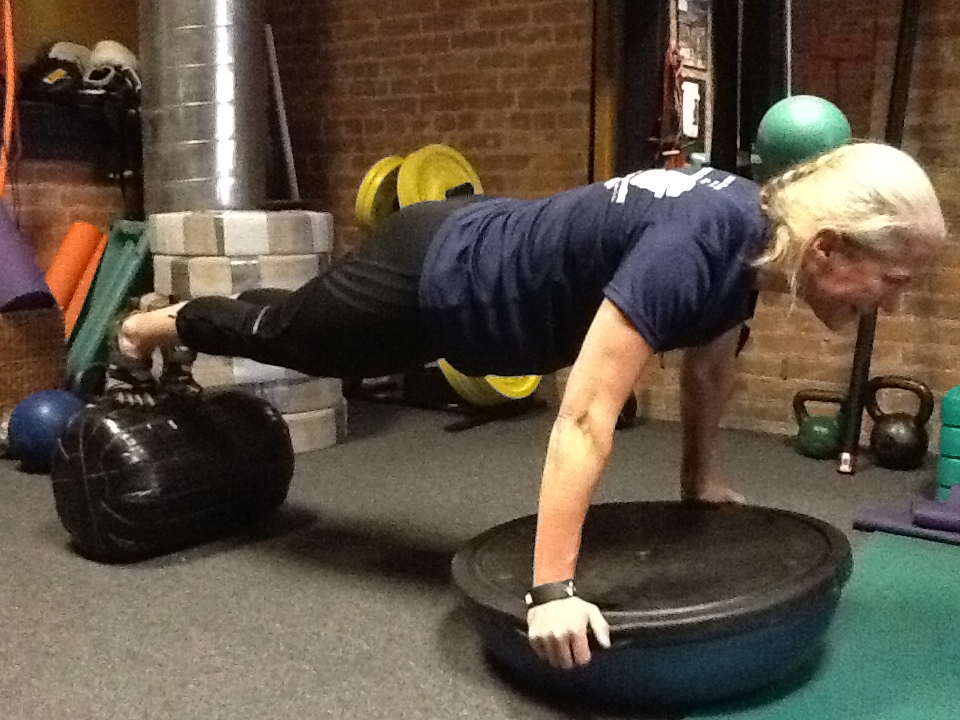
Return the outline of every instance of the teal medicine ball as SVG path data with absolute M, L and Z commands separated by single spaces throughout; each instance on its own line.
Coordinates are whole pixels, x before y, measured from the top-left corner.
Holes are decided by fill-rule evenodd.
M 781 173 L 794 165 L 836 148 L 851 141 L 852 134 L 849 122 L 840 109 L 828 100 L 813 95 L 796 95 L 777 102 L 765 113 L 758 127 L 756 142 L 754 148 L 754 171 L 755 179 L 762 181 Z

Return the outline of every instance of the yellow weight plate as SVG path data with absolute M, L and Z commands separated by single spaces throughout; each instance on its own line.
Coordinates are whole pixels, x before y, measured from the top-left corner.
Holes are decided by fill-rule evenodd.
M 399 156 L 389 156 L 380 160 L 367 171 L 360 185 L 355 204 L 355 218 L 360 225 L 369 228 L 374 227 L 386 217 L 399 209 L 399 203 L 397 195 L 397 186 L 400 169 L 404 163 L 404 158 Z
M 482 406 L 493 406 L 528 397 L 537 389 L 541 380 L 541 376 L 503 376 L 489 375 L 482 377 L 466 376 L 455 369 L 448 361 L 441 359 L 438 363 L 439 368 L 450 386 L 459 396 L 473 405 Z
M 462 398 L 473 405 L 482 406 L 491 406 L 505 403 L 509 399 L 494 390 L 484 378 L 466 376 L 455 369 L 445 359 L 440 359 L 437 364 L 451 388 Z
M 422 148 L 407 157 L 400 169 L 397 185 L 397 191 L 400 207 L 431 200 L 443 200 L 447 191 L 465 183 L 472 183 L 475 193 L 480 194 L 483 190 L 479 177 L 466 159 L 457 151 L 451 147 L 439 144 L 432 144 Z
M 488 375 L 485 379 L 492 388 L 502 395 L 512 400 L 517 400 L 529 397 L 538 387 L 542 377 L 537 375 L 525 376 L 504 376 Z

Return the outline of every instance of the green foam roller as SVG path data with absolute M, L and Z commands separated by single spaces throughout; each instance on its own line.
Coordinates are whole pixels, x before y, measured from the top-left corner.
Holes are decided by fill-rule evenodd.
M 152 277 L 148 237 L 144 231 L 145 223 L 120 219 L 111 228 L 107 244 L 76 324 L 76 328 L 68 343 L 66 361 L 67 380 L 74 384 L 82 384 L 81 378 L 90 368 L 106 362 L 109 338 L 116 318 L 129 299 L 149 289 Z
M 943 502 L 947 501 L 949 497 L 952 486 L 939 485 L 937 489 L 937 500 Z
M 948 457 L 941 454 L 938 467 L 938 483 L 942 486 L 960 485 L 960 459 Z
M 960 384 L 950 389 L 944 394 L 941 406 L 941 415 L 943 426 L 960 427 Z
M 960 428 L 951 426 L 944 425 L 941 427 L 940 440 L 940 455 L 951 458 L 960 458 Z

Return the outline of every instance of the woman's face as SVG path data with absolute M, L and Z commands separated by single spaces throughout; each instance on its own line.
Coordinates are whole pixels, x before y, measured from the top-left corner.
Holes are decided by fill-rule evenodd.
M 818 235 L 802 262 L 798 276 L 799 296 L 810 306 L 817 318 L 832 330 L 839 330 L 860 316 L 882 309 L 890 313 L 897 309 L 901 295 L 909 284 L 924 272 L 936 253 L 936 249 L 920 243 L 914 243 L 909 253 L 893 258 L 881 257 L 861 250 L 844 241 L 833 232 L 825 231 Z

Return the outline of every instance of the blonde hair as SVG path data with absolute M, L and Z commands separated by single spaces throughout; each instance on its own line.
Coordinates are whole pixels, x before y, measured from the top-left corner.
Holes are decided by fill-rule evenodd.
M 821 231 L 829 230 L 867 252 L 886 257 L 908 252 L 914 243 L 942 244 L 946 237 L 946 228 L 939 202 L 928 176 L 909 155 L 891 146 L 875 142 L 864 142 L 845 145 L 794 167 L 764 184 L 761 194 L 761 206 L 772 225 L 772 235 L 766 250 L 755 262 L 756 267 L 779 270 L 788 278 L 792 294 L 796 294 L 797 275 L 805 253 Z

